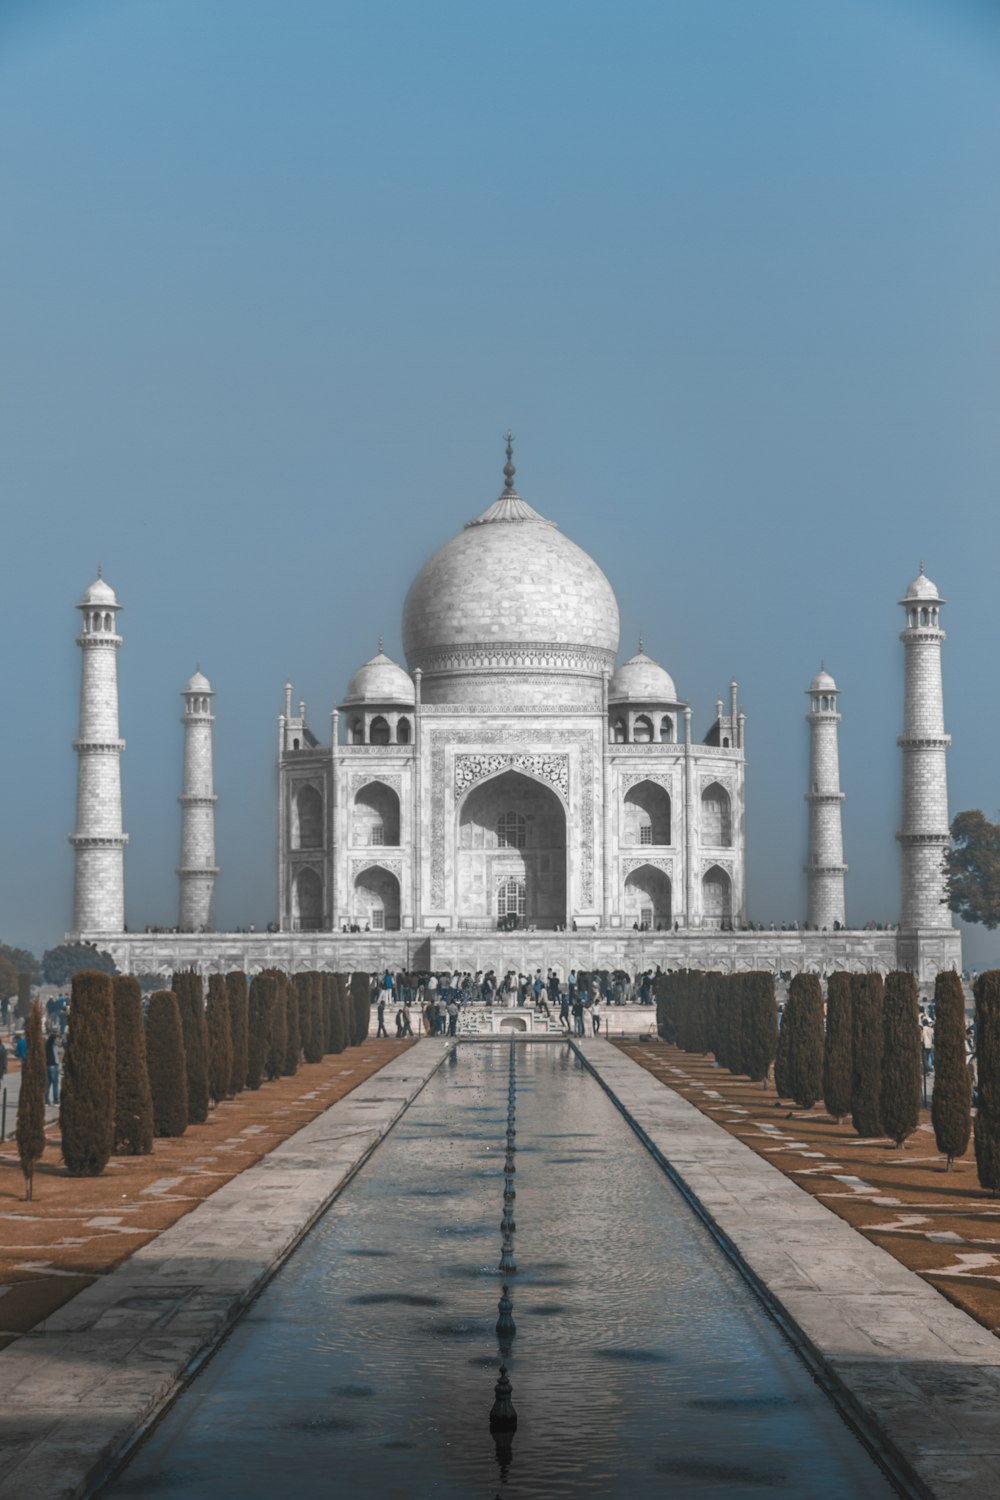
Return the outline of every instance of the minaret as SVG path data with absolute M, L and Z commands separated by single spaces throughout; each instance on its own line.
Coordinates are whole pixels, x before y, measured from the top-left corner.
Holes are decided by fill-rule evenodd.
M 809 807 L 809 854 L 805 868 L 808 879 L 808 924 L 810 928 L 832 930 L 835 924 L 845 925 L 844 879 L 847 868 L 843 861 L 843 848 L 841 806 L 844 799 L 840 788 L 838 738 L 839 713 L 837 707 L 838 690 L 834 678 L 822 667 L 809 688 L 810 709 L 806 716 L 810 729 L 810 788 L 806 796 Z
M 185 732 L 184 789 L 179 799 L 182 809 L 181 861 L 177 871 L 180 879 L 180 929 L 189 932 L 207 931 L 212 929 L 214 884 L 218 871 L 215 861 L 214 811 L 217 798 L 213 790 L 213 752 L 212 739 L 214 720 L 211 710 L 212 688 L 207 678 L 198 669 L 184 688 L 185 711 L 182 720 Z
M 904 725 L 898 741 L 903 753 L 902 816 L 898 838 L 901 845 L 901 929 L 909 931 L 954 926 L 947 903 L 944 856 L 949 840 L 946 752 L 951 738 L 944 732 L 941 651 L 945 635 L 939 624 L 939 611 L 944 602 L 934 584 L 925 576 L 922 562 L 920 572 L 900 602 L 906 613 L 906 627 L 900 636 L 905 648 Z
M 117 632 L 118 599 L 99 571 L 77 607 L 82 612 L 82 630 L 76 641 L 83 653 L 79 734 L 73 745 L 78 755 L 77 827 L 70 839 L 75 851 L 75 873 L 73 929 L 76 934 L 124 931 L 124 846 L 128 839 L 122 829 L 120 756 L 126 744 L 119 736 L 117 652 L 123 641 Z

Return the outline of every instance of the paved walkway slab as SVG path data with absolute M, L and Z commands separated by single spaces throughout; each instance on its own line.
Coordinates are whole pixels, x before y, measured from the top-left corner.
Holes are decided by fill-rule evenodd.
M 209 1353 L 422 1088 L 450 1050 L 448 1042 L 427 1039 L 396 1058 L 130 1258 L 0 1353 L 0 1500 L 78 1500 L 110 1468 Z
M 577 1049 L 613 1098 L 733 1250 L 746 1271 L 872 1445 L 889 1456 L 917 1494 L 951 1500 L 1000 1495 L 1000 1341 L 908 1270 L 617 1048 L 602 1040 L 589 1040 Z

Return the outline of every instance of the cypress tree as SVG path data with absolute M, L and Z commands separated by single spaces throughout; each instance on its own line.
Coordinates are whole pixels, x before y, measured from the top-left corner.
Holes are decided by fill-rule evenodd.
M 851 1110 L 852 1088 L 852 976 L 845 972 L 834 972 L 827 982 L 827 1015 L 823 1062 L 823 1097 L 826 1109 L 838 1124 Z
M 996 1195 L 1000 1189 L 1000 969 L 981 973 L 974 984 L 976 1011 L 976 1051 L 978 1071 L 977 1103 L 974 1130 L 974 1141 L 978 1177 L 981 1186 Z
M 371 986 L 369 973 L 362 970 L 355 970 L 351 977 L 350 992 L 353 1028 L 352 1045 L 361 1045 L 367 1037 L 370 1025 L 371 1009 Z
M 286 984 L 285 977 L 280 971 L 270 970 L 272 983 L 269 991 L 268 1048 L 265 1064 L 265 1076 L 269 1081 L 273 1081 L 283 1075 L 287 1042 L 287 1027 Z
M 789 1093 L 800 1109 L 811 1109 L 821 1095 L 824 1048 L 823 997 L 820 981 L 815 974 L 801 973 L 794 976 L 790 984 L 786 1017 L 791 1011 L 792 1031 L 789 1041 L 788 1062 Z
M 335 1054 L 344 1052 L 347 1043 L 344 1020 L 344 1010 L 341 997 L 341 986 L 339 974 L 323 974 L 323 989 L 325 1005 L 329 1017 L 327 1050 Z
M 45 1150 L 45 1097 L 47 1082 L 47 1072 L 42 1023 L 42 1002 L 37 999 L 30 1004 L 25 1030 L 26 1055 L 22 1065 L 16 1123 L 16 1143 L 25 1183 L 27 1201 L 32 1201 L 34 1168 Z
M 743 1013 L 745 983 L 746 975 L 735 973 L 725 976 L 725 1047 L 728 1070 L 737 1076 L 745 1072 Z
M 334 992 L 334 1001 L 339 1006 L 341 1025 L 344 1041 L 344 1049 L 354 1045 L 353 1037 L 354 1033 L 354 1017 L 347 973 L 337 973 L 336 978 L 336 988 Z
M 25 1026 L 30 1013 L 31 999 L 31 974 L 26 972 L 19 972 L 17 976 L 17 995 L 16 1012 L 18 1019 Z
M 192 1125 L 207 1121 L 209 1107 L 208 1043 L 202 979 L 197 972 L 190 970 L 173 974 L 172 989 L 177 997 L 182 1026 L 187 1074 L 188 1120 Z
M 883 1008 L 883 1051 L 880 1096 L 880 1114 L 884 1133 L 892 1138 L 898 1149 L 919 1124 L 922 1078 L 918 990 L 913 974 L 895 970 L 886 978 Z
M 938 1150 L 947 1157 L 947 1170 L 951 1172 L 955 1157 L 966 1155 L 971 1131 L 971 1081 L 967 1064 L 965 1040 L 965 996 L 961 980 L 955 972 L 940 972 L 935 981 L 934 1084 L 932 1102 L 932 1120 Z
M 248 1001 L 248 1050 L 247 1089 L 258 1090 L 263 1080 L 269 1049 L 269 1032 L 272 1004 L 273 975 L 271 971 L 263 971 L 251 979 Z
M 229 1005 L 232 1054 L 232 1062 L 229 1093 L 233 1096 L 247 1087 L 248 1003 L 247 977 L 241 971 L 233 971 L 226 975 L 226 988 Z
M 298 1072 L 302 1051 L 300 1006 L 298 985 L 288 976 L 285 984 L 287 1029 L 285 1059 L 282 1071 L 284 1076 L 293 1076 Z M 311 985 L 307 985 L 306 996 L 306 1014 L 309 1019 Z
M 229 998 L 225 979 L 220 973 L 209 976 L 206 1015 L 206 1023 L 208 1039 L 208 1082 L 211 1101 L 215 1105 L 230 1095 L 233 1066 L 233 1055 Z
M 766 1083 L 777 1045 L 777 1010 L 772 973 L 764 971 L 753 971 L 743 976 L 743 1021 L 744 1069 L 752 1081 Z
M 670 994 L 670 974 L 662 973 L 655 979 L 654 990 L 656 1005 L 657 1034 L 664 1041 L 670 1043 L 676 1041 L 676 1031 L 671 1013 Z
M 852 1043 L 852 1070 L 851 1111 L 853 1128 L 861 1137 L 877 1137 L 883 1134 L 881 1115 L 881 1078 L 884 1035 L 882 1015 L 884 988 L 882 977 L 877 972 L 851 975 Z
M 115 1118 L 115 1042 L 112 982 L 110 974 L 82 969 L 73 976 L 60 1112 L 63 1158 L 71 1176 L 99 1176 L 109 1160 L 114 1142 Z
M 183 1044 L 183 1033 L 177 996 L 172 992 L 162 990 L 153 993 L 149 1002 L 146 1031 L 147 1066 L 151 1093 L 154 1133 L 157 1138 L 178 1137 L 184 1134 L 188 1124 L 187 1075 Z
M 142 1155 L 151 1153 L 153 1148 L 153 1109 L 147 1062 L 146 1036 L 143 1022 L 141 988 L 138 979 L 128 974 L 113 977 L 113 995 L 116 1062 L 114 1148 L 115 1155 Z
M 713 970 L 702 974 L 702 998 L 706 1047 L 718 1060 L 719 1028 L 719 974 Z
M 302 1047 L 306 1063 L 319 1063 L 325 1051 L 325 1029 L 323 1011 L 323 976 L 315 972 L 296 975 L 295 983 L 298 995 Z

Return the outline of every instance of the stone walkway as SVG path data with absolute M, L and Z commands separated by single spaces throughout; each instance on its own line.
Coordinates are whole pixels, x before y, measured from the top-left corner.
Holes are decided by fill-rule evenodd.
M 764 1295 L 875 1448 L 889 1455 L 917 1494 L 944 1500 L 1000 1495 L 1000 1341 L 743 1144 L 610 1043 L 588 1040 L 579 1050 L 609 1092 L 729 1244 Z
M 99 1481 L 217 1343 L 382 1138 L 448 1053 L 448 1042 L 426 1040 L 397 1057 L 255 1165 L 220 1188 L 204 1203 L 0 1354 L 0 1500 L 76 1500 Z

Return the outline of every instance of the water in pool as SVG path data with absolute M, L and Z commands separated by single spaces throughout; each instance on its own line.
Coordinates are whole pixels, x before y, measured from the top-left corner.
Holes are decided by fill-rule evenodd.
M 496 1334 L 509 1082 L 508 1046 L 463 1044 L 452 1055 L 104 1495 L 152 1500 L 272 1500 L 279 1494 L 302 1500 L 416 1500 L 427 1495 L 449 1500 L 552 1500 L 556 1497 L 779 1497 L 783 1500 L 867 1500 L 895 1493 L 722 1252 L 568 1046 L 519 1044 L 516 1049 L 515 1274 L 509 1277 L 517 1332 L 506 1357 L 519 1424 L 506 1455 L 488 1428 L 501 1355 Z

